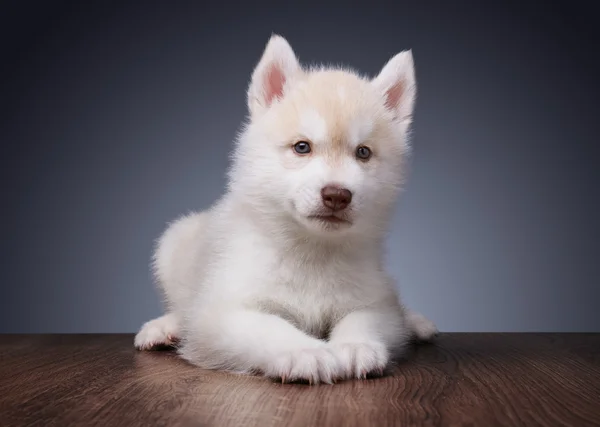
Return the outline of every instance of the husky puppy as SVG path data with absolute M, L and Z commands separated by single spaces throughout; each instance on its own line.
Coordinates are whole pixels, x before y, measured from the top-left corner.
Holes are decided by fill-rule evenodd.
M 437 332 L 435 325 L 423 316 L 402 306 L 395 284 L 384 268 L 384 240 L 402 184 L 409 146 L 408 135 L 417 91 L 411 50 L 395 54 L 372 80 L 349 69 L 301 66 L 290 44 L 282 37 L 273 34 L 253 72 L 247 93 L 249 116 L 236 141 L 225 194 L 210 209 L 179 218 L 170 224 L 158 241 L 152 267 L 165 299 L 166 314 L 144 324 L 135 338 L 135 347 L 142 350 L 176 342 L 180 356 L 199 367 L 262 375 L 284 381 L 299 380 L 330 383 L 339 379 L 364 378 L 367 374 L 382 373 L 389 361 L 412 338 L 429 341 Z

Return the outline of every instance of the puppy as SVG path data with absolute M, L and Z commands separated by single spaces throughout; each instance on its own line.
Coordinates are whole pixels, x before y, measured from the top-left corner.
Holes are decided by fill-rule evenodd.
M 135 347 L 143 350 L 177 342 L 180 356 L 201 368 L 258 374 L 284 381 L 332 382 L 339 379 L 363 378 L 369 373 L 382 373 L 392 356 L 401 351 L 410 338 L 429 340 L 438 332 L 431 320 L 402 306 L 394 281 L 385 271 L 383 243 L 403 181 L 406 157 L 409 151 L 408 135 L 416 96 L 416 82 L 411 51 L 402 51 L 390 59 L 372 80 L 347 69 L 302 67 L 287 40 L 275 34 L 268 42 L 262 56 L 252 74 L 247 96 L 249 115 L 237 139 L 225 194 L 210 209 L 183 217 L 170 224 L 158 241 L 152 267 L 165 299 L 167 314 L 144 324 L 135 338 Z

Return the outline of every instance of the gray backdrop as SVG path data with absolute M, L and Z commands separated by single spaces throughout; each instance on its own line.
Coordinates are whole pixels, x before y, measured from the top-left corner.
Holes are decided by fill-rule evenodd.
M 154 2 L 39 2 L 13 2 L 2 5 L 1 134 L 2 214 L 0 332 L 132 332 L 162 310 L 147 268 L 153 242 L 168 221 L 188 210 L 206 208 L 222 193 L 230 146 L 246 113 L 245 91 L 251 71 L 272 31 L 286 36 L 303 62 L 346 63 L 372 75 L 397 51 L 412 47 L 416 63 L 419 90 L 414 131 L 414 155 L 407 189 L 399 204 L 389 241 L 389 264 L 407 303 L 431 317 L 443 331 L 600 331 L 598 246 L 599 190 L 597 119 L 600 115 L 598 81 L 600 69 L 592 3 L 483 2 L 388 2 L 341 6 L 255 2 L 242 7 L 229 2 Z

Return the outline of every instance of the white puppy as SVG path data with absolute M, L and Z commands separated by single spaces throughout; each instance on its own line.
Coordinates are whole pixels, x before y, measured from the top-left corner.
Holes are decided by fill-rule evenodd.
M 138 350 L 177 342 L 181 356 L 199 367 L 260 374 L 284 380 L 305 380 L 313 383 L 365 377 L 367 373 L 381 373 L 394 353 L 401 350 L 412 336 L 425 341 L 437 334 L 435 325 L 421 315 L 402 307 L 394 282 L 384 269 L 384 237 L 403 181 L 404 161 L 408 152 L 407 133 L 411 124 L 416 88 L 411 50 L 394 55 L 375 78 L 369 79 L 345 69 L 302 67 L 285 38 L 273 35 L 253 73 L 248 91 L 249 118 L 237 140 L 226 194 L 209 210 L 181 218 L 170 225 L 159 240 L 154 260 L 154 272 L 166 299 L 167 314 L 144 324 L 134 341 Z

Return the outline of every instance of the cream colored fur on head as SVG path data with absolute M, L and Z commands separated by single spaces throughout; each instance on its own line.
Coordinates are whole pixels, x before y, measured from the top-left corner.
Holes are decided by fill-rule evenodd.
M 170 224 L 158 241 L 153 268 L 166 302 L 166 314 L 143 325 L 134 342 L 139 350 L 175 343 L 181 356 L 198 367 L 264 375 L 285 381 L 298 380 L 330 383 L 338 379 L 362 378 L 371 373 L 382 373 L 393 355 L 401 351 L 412 336 L 425 341 L 436 335 L 436 326 L 425 317 L 402 306 L 394 281 L 385 271 L 383 245 L 390 218 L 404 179 L 404 165 L 409 146 L 407 138 L 417 94 L 412 51 L 400 52 L 388 61 L 373 80 L 347 69 L 302 67 L 286 39 L 273 35 L 251 77 L 248 93 L 249 117 L 236 142 L 226 194 L 207 211 L 187 215 Z

